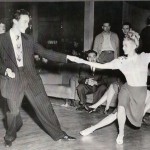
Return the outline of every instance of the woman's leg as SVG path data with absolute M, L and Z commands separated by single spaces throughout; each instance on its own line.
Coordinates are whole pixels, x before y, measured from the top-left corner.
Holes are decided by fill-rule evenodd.
M 110 124 L 117 119 L 117 112 L 113 114 L 111 114 L 109 115 L 95 125 L 92 126 L 80 132 L 81 135 L 86 136 L 95 131 L 95 130 L 103 127 Z
M 116 84 L 111 84 L 108 90 L 107 95 L 107 101 L 106 105 L 105 110 L 106 111 L 109 109 L 110 105 L 111 102 L 114 96 L 114 95 L 118 93 L 118 85 Z
M 118 115 L 117 116 L 118 118 L 119 132 L 118 136 L 116 140 L 117 144 L 123 144 L 124 130 L 125 123 L 126 119 L 126 115 L 125 108 L 122 106 L 118 106 Z

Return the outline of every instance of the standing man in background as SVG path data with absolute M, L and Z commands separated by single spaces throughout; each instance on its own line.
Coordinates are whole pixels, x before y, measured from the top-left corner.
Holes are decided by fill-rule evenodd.
M 98 56 L 97 57 L 97 61 L 100 63 L 104 63 L 112 61 L 113 59 L 118 57 L 119 55 L 119 39 L 117 34 L 113 32 L 110 31 L 111 27 L 109 22 L 104 22 L 102 27 L 103 31 L 104 32 L 102 32 L 96 36 L 95 41 L 94 39 L 94 43 L 93 50 L 97 52 Z
M 131 24 L 128 22 L 124 22 L 122 26 L 122 31 L 120 37 L 120 56 L 124 55 L 123 46 L 123 41 L 125 37 L 126 37 L 128 33 L 132 28 L 131 29 Z
M 124 22 L 122 26 L 123 38 L 125 38 L 129 32 L 132 28 L 131 29 L 131 24 L 129 22 L 125 22 L 125 24 Z M 122 42 L 123 42 L 123 41 L 122 40 Z

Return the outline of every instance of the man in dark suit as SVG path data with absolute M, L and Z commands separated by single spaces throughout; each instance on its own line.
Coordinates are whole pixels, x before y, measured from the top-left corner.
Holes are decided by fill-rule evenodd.
M 100 70 L 96 69 L 86 65 L 84 65 L 80 68 L 79 81 L 78 79 L 79 85 L 77 87 L 77 92 L 80 100 L 79 104 L 79 108 L 78 106 L 77 110 L 81 110 L 88 109 L 86 105 L 86 95 L 89 94 L 93 93 L 93 103 L 96 103 L 102 96 L 112 80 L 111 78 L 111 81 L 108 77 L 106 73 L 106 76 L 102 70 Z M 92 50 L 90 50 L 86 52 L 87 56 L 87 60 L 91 62 L 96 62 L 97 56 L 97 52 Z M 108 81 L 110 80 L 110 82 Z
M 140 34 L 141 45 L 140 48 L 140 52 L 143 52 L 150 53 L 150 41 L 149 43 L 150 35 L 150 16 L 149 16 L 146 21 L 146 27 L 143 28 Z M 148 125 L 150 125 L 150 115 L 148 114 L 146 114 L 143 119 L 143 122 Z M 150 63 L 148 67 L 149 68 L 148 71 L 148 76 L 147 83 L 149 91 L 150 89 Z
M 75 138 L 69 136 L 63 131 L 61 129 L 59 122 L 51 104 L 49 99 L 46 94 L 45 90 L 40 77 L 37 73 L 35 69 L 34 60 L 34 53 L 35 53 L 49 60 L 62 62 L 66 62 L 67 58 L 73 59 L 75 57 L 71 56 L 62 54 L 49 50 L 45 49 L 34 41 L 29 35 L 25 34 L 25 30 L 27 29 L 28 25 L 30 19 L 29 14 L 26 10 L 21 9 L 16 11 L 13 18 L 13 25 L 9 32 L 7 32 L 4 34 L 0 35 L 0 73 L 4 76 L 1 80 L 1 90 L 2 96 L 6 97 L 9 110 L 6 115 L 7 117 L 7 128 L 6 133 L 4 138 L 6 146 L 11 146 L 13 141 L 16 139 L 16 134 L 22 125 L 22 121 L 19 110 L 22 102 L 24 95 L 26 95 L 34 109 L 38 118 L 42 124 L 46 131 L 52 138 L 52 139 L 56 141 L 62 139 L 66 141 L 71 140 Z
M 150 44 L 149 40 L 150 38 L 150 16 L 149 16 L 146 21 L 147 24 L 145 28 L 143 28 L 140 34 L 140 36 L 142 44 L 141 48 L 142 50 L 140 51 L 149 53 L 150 51 Z

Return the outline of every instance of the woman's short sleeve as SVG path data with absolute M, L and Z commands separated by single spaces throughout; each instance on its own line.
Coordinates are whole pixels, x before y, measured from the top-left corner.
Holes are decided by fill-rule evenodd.
M 146 63 L 150 63 L 150 53 L 146 53 L 144 52 L 140 54 L 142 55 L 141 56 L 144 62 L 145 61 Z
M 111 62 L 113 65 L 113 69 L 120 69 L 122 66 L 126 58 L 127 57 L 117 57 L 119 58 L 115 59 Z

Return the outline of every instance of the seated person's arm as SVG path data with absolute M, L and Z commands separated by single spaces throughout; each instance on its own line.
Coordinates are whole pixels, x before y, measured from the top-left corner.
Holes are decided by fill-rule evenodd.
M 86 84 L 86 78 L 82 76 L 80 76 L 78 80 L 78 83 L 81 84 Z

